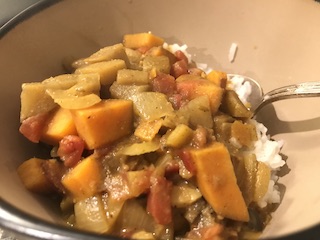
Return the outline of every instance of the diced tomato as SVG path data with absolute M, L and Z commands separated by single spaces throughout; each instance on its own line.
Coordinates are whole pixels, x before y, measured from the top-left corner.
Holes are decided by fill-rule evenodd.
M 175 57 L 179 60 L 182 60 L 186 62 L 187 63 L 188 63 L 188 59 L 184 53 L 180 50 L 178 50 L 174 53 Z
M 73 167 L 80 161 L 85 147 L 85 143 L 79 136 L 73 135 L 68 135 L 63 138 L 59 143 L 59 147 L 57 153 L 60 158 L 64 161 L 64 165 L 68 167 Z
M 184 99 L 188 99 L 191 100 L 193 95 L 194 95 L 195 89 L 196 89 L 200 86 L 199 85 L 203 84 L 205 80 L 198 79 L 196 80 L 187 80 L 179 82 L 177 82 L 177 92 L 182 95 Z
M 182 161 L 186 168 L 191 174 L 195 174 L 196 172 L 196 168 L 192 160 L 192 158 L 189 151 L 187 149 L 183 149 L 179 151 L 177 152 L 179 153 L 177 153 L 179 157 Z
M 166 178 L 162 177 L 152 177 L 151 180 L 151 185 L 150 190 L 147 201 L 147 209 L 153 217 L 158 224 L 166 225 L 172 222 L 171 196 L 172 184 L 172 182 L 168 181 Z
M 192 144 L 196 147 L 199 148 L 204 147 L 207 143 L 207 131 L 204 127 L 200 126 L 198 126 L 194 133 L 194 136 L 192 140 Z
M 220 224 L 213 224 L 213 225 L 206 227 L 200 230 L 201 234 L 202 235 L 204 240 L 210 240 L 221 239 L 221 234 L 223 233 L 224 227 Z
M 166 94 L 173 94 L 176 90 L 176 85 L 175 78 L 172 76 L 168 74 L 162 73 L 160 73 L 153 79 L 152 83 L 152 87 L 153 91 L 158 92 L 160 92 Z
M 21 133 L 28 139 L 32 142 L 37 143 L 39 142 L 42 134 L 43 129 L 45 125 L 48 114 L 46 113 L 42 113 L 44 114 L 40 114 L 33 116 L 32 116 L 22 121 L 21 125 L 19 129 L 20 133 Z
M 184 60 L 180 60 L 176 62 L 172 65 L 171 70 L 171 75 L 175 77 L 176 78 L 177 78 L 182 75 L 188 73 L 188 63 Z
M 183 102 L 183 98 L 181 94 L 174 93 L 176 94 L 173 94 L 169 96 L 168 95 L 168 99 L 171 103 L 174 109 L 178 109 L 182 106 Z
M 197 228 L 191 231 L 187 234 L 187 238 L 193 239 L 194 238 L 206 240 L 213 240 L 230 239 L 234 239 L 227 236 L 224 236 L 225 234 L 223 225 L 216 223 L 211 224 L 213 225 L 206 226 L 199 229 Z

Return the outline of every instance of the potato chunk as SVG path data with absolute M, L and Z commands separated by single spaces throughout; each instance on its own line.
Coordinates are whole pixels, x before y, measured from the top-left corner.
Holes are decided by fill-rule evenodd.
M 247 222 L 249 218 L 247 207 L 241 192 L 239 188 L 229 153 L 224 144 L 215 141 L 212 145 L 202 149 L 195 149 L 190 151 L 194 163 L 196 167 L 196 176 L 199 188 L 204 197 L 218 214 L 234 220 Z
M 191 100 L 201 96 L 208 96 L 210 104 L 211 112 L 212 115 L 215 115 L 219 108 L 221 103 L 224 91 L 225 90 L 218 86 L 216 84 L 205 79 L 192 79 L 190 80 L 178 81 L 177 84 L 177 88 L 178 92 L 184 96 L 189 100 Z
M 51 113 L 46 123 L 42 133 L 41 140 L 42 141 L 51 145 L 53 145 L 57 146 L 62 138 L 68 135 L 77 135 L 77 130 L 76 130 L 72 115 L 71 116 L 70 110 L 62 108 L 58 108 L 58 109 Z
M 22 182 L 28 190 L 38 193 L 50 193 L 54 191 L 54 188 L 52 184 L 48 179 L 46 176 L 42 167 L 42 165 L 45 160 L 37 158 L 30 158 L 30 159 L 24 162 L 18 167 L 17 172 Z
M 150 81 L 148 72 L 144 71 L 129 69 L 122 69 L 117 72 L 117 78 L 116 80 L 118 84 L 129 85 L 146 85 L 150 83 Z
M 179 148 L 188 143 L 192 139 L 193 135 L 193 130 L 186 125 L 184 124 L 179 124 L 168 136 L 166 141 L 166 145 L 170 147 Z
M 110 61 L 94 63 L 77 69 L 75 73 L 85 74 L 92 73 L 98 73 L 100 76 L 100 81 L 101 85 L 109 85 L 113 83 L 116 79 L 118 70 L 127 68 L 125 61 L 120 59 L 116 59 Z
M 124 47 L 122 43 L 118 43 L 118 44 L 113 45 L 102 48 L 88 57 L 83 59 L 78 60 L 76 61 L 72 64 L 75 69 L 82 67 L 86 65 L 95 63 L 99 62 L 108 61 L 116 59 L 120 59 L 124 61 L 128 66 L 129 64 L 129 60 Z
M 143 59 L 142 66 L 144 71 L 148 71 L 155 70 L 158 72 L 166 73 L 169 74 L 170 72 L 171 67 L 169 59 L 167 56 L 154 56 L 148 55 Z
M 57 105 L 54 101 L 46 92 L 46 87 L 45 85 L 41 83 L 36 82 L 34 83 L 26 83 L 22 84 L 21 101 L 21 105 L 20 120 L 21 122 L 29 117 L 48 112 L 56 107 Z
M 129 100 L 124 100 L 111 99 L 107 100 L 104 100 L 97 104 L 91 107 L 83 109 L 71 110 L 77 131 L 79 135 L 85 142 L 88 149 L 95 149 L 107 144 L 111 143 L 131 133 L 132 129 L 133 119 L 132 102 Z

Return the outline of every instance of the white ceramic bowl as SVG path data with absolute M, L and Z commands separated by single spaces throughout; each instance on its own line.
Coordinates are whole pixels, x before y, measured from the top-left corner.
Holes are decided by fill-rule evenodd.
M 62 73 L 62 61 L 69 57 L 79 58 L 88 55 L 102 47 L 121 41 L 123 34 L 150 31 L 165 38 L 168 43 L 186 43 L 195 61 L 209 64 L 213 68 L 220 69 L 229 73 L 237 73 L 249 76 L 260 82 L 266 92 L 274 88 L 289 84 L 305 81 L 319 81 L 320 71 L 320 5 L 314 1 L 271 0 L 267 1 L 235 0 L 194 1 L 190 0 L 161 1 L 125 0 L 118 1 L 106 0 L 67 0 L 63 1 L 42 1 L 1 28 L 0 49 L 0 72 L 1 76 L 0 99 L 2 111 L 0 121 L 1 136 L 0 141 L 1 150 L 0 175 L 0 225 L 18 236 L 39 237 L 46 239 L 100 239 L 96 236 L 65 228 L 58 213 L 56 204 L 44 198 L 31 194 L 23 187 L 16 173 L 17 166 L 30 157 L 40 154 L 41 150 L 35 145 L 28 142 L 18 133 L 21 83 L 37 81 Z M 320 160 L 320 98 L 279 101 L 263 109 L 259 118 L 269 129 L 269 133 L 275 139 L 284 141 L 282 152 L 286 157 L 287 165 L 286 174 L 280 179 L 283 195 L 282 203 L 275 212 L 272 220 L 263 233 L 264 238 L 279 237 L 297 233 L 313 227 L 308 234 L 319 234 L 320 212 Z M 228 52 L 232 43 L 237 43 L 238 49 L 234 62 L 228 61 Z M 308 236 L 300 234 L 303 238 Z

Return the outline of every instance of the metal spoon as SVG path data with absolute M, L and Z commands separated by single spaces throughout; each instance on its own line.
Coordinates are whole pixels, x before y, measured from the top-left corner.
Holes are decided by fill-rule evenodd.
M 289 85 L 272 90 L 265 94 L 263 94 L 262 88 L 258 82 L 253 79 L 246 76 L 239 75 L 235 74 L 228 74 L 228 78 L 239 77 L 244 78 L 244 82 L 249 82 L 251 86 L 252 90 L 247 100 L 251 104 L 250 108 L 254 115 L 259 111 L 266 105 L 273 102 L 280 100 L 293 98 L 316 97 L 320 97 L 320 81 L 310 82 L 304 82 L 296 84 Z

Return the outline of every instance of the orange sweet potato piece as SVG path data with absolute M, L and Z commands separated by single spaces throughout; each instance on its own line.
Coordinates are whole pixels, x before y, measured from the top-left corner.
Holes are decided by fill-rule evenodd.
M 99 161 L 92 155 L 84 159 L 79 163 L 72 169 L 63 177 L 62 182 L 63 186 L 69 191 L 76 200 L 80 200 L 94 195 L 98 192 L 100 187 L 102 183 L 102 178 L 101 167 Z
M 214 70 L 212 71 L 211 72 L 207 74 L 206 78 L 217 85 L 223 88 L 225 88 L 227 84 L 227 74 L 224 72 Z
M 77 135 L 77 130 L 76 130 L 73 118 L 69 110 L 67 109 L 62 108 L 58 108 L 58 109 L 51 113 L 51 114 L 48 119 L 42 132 L 41 141 L 42 141 L 51 145 L 58 145 L 60 140 L 65 136 L 70 135 Z
M 202 149 L 197 149 L 189 150 L 196 169 L 196 177 L 199 188 L 204 197 L 213 208 L 217 214 L 234 220 L 247 222 L 249 218 L 247 207 L 241 192 L 237 184 L 237 180 L 234 171 L 230 156 L 228 151 L 224 144 L 215 141 L 212 145 Z
M 149 48 L 163 45 L 164 41 L 165 40 L 151 33 L 138 33 L 136 34 L 128 34 L 124 35 L 123 39 L 123 43 L 125 47 L 134 49 L 141 48 Z
M 107 99 L 91 107 L 82 109 L 72 110 L 72 113 L 77 131 L 79 135 L 85 142 L 88 149 L 95 149 L 111 143 L 131 133 L 132 132 L 133 118 L 133 106 L 132 101 L 127 100 L 113 99 Z
M 219 108 L 221 103 L 224 91 L 224 89 L 218 86 L 214 83 L 208 80 L 198 78 L 200 79 L 187 79 L 182 81 L 178 81 L 177 84 L 177 91 L 189 100 L 202 96 L 208 96 L 212 115 L 216 115 L 215 114 Z

